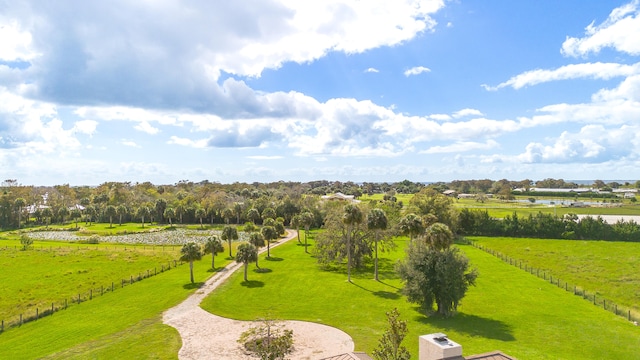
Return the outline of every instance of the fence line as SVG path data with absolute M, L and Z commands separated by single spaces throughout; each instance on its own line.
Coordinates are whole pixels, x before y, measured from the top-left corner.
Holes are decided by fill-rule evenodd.
M 99 294 L 101 296 L 109 292 L 113 293 L 118 287 L 123 288 L 150 277 L 155 276 L 176 267 L 184 264 L 184 262 L 179 260 L 172 260 L 164 264 L 160 264 L 160 268 L 156 267 L 152 270 L 148 269 L 144 272 L 139 272 L 136 276 L 132 275 L 127 279 L 121 279 L 120 282 L 112 282 L 106 286 L 102 285 L 98 288 L 91 288 L 89 291 L 75 295 L 58 302 L 52 302 L 50 307 L 45 308 L 37 307 L 29 309 L 29 314 L 22 313 L 7 320 L 4 319 L 0 320 L 0 334 L 7 329 L 18 326 L 28 322 L 35 321 L 43 317 L 52 315 L 56 312 L 67 309 L 71 305 L 76 305 L 91 300 Z
M 571 284 L 557 277 L 553 277 L 553 275 L 544 270 L 530 266 L 521 259 L 515 259 L 508 256 L 497 251 L 477 243 L 477 242 L 465 239 L 466 243 L 475 247 L 492 255 L 509 264 L 551 283 L 568 292 L 573 292 L 573 295 L 580 296 L 584 299 L 589 301 L 595 305 L 625 318 L 629 321 L 636 323 L 640 323 L 640 317 L 635 309 L 618 305 L 612 301 L 600 296 L 598 296 L 596 292 L 590 293 L 584 288 L 575 284 Z

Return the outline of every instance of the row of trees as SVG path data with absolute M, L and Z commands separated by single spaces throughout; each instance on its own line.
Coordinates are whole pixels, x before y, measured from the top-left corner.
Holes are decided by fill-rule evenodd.
M 544 213 L 530 214 L 526 217 L 519 217 L 516 212 L 501 219 L 492 218 L 486 210 L 478 210 L 462 209 L 459 215 L 459 233 L 469 235 L 494 236 L 527 237 L 586 240 L 600 240 L 619 241 L 640 242 L 640 225 L 633 220 L 627 221 L 620 220 L 613 224 L 606 223 L 601 216 L 580 218 L 575 214 L 568 214 L 560 217 Z

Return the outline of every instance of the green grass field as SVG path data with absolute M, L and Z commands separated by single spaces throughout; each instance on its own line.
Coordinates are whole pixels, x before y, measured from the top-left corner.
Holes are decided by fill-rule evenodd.
M 640 243 L 618 242 L 538 239 L 525 238 L 473 237 L 467 238 L 515 259 L 523 260 L 528 266 L 532 266 L 570 283 L 576 284 L 590 292 L 619 304 L 633 309 L 640 315 L 640 272 L 638 272 L 638 264 L 640 260 Z
M 17 321 L 18 315 L 33 316 L 37 307 L 40 312 L 51 308 L 53 302 L 56 308 L 64 307 L 66 298 L 69 304 L 80 293 L 82 298 L 89 297 L 91 290 L 97 294 L 103 287 L 110 288 L 113 282 L 115 287 L 120 288 L 122 279 L 130 280 L 131 276 L 136 276 L 149 270 L 151 274 L 161 271 L 162 267 L 168 267 L 170 261 L 179 258 L 179 247 L 161 247 L 103 244 L 93 245 L 85 244 L 74 244 L 36 241 L 31 249 L 23 251 L 17 241 L 2 240 L 0 244 L 0 291 L 3 295 L 0 299 L 0 319 L 7 323 L 11 320 Z
M 353 283 L 347 283 L 344 268 L 338 268 L 331 271 L 320 270 L 312 256 L 304 253 L 302 247 L 293 242 L 273 250 L 274 261 L 261 261 L 261 266 L 270 270 L 266 272 L 250 272 L 248 283 L 243 283 L 241 273 L 236 274 L 226 283 L 203 302 L 202 307 L 218 315 L 246 320 L 268 317 L 284 319 L 298 319 L 328 324 L 344 330 L 354 338 L 357 350 L 372 352 L 386 326 L 385 312 L 397 307 L 409 326 L 406 344 L 416 359 L 418 336 L 434 332 L 444 332 L 452 339 L 462 344 L 465 356 L 499 349 L 520 359 L 629 359 L 635 356 L 640 345 L 640 329 L 629 322 L 557 287 L 513 267 L 486 253 L 471 246 L 460 246 L 480 273 L 476 287 L 471 289 L 455 317 L 447 319 L 425 317 L 414 304 L 409 304 L 399 292 L 401 284 L 393 270 L 393 265 L 403 254 L 401 239 L 398 250 L 385 254 L 381 262 L 381 282 L 374 282 L 371 267 L 353 274 Z
M 59 359 L 176 359 L 181 343 L 179 335 L 175 329 L 162 324 L 161 315 L 164 310 L 176 305 L 197 289 L 197 285 L 190 284 L 188 265 L 184 265 L 149 278 L 80 304 L 18 327 L 9 329 L 0 335 L 0 352 L 2 358 L 13 359 L 32 359 L 36 358 Z M 203 282 L 212 275 L 209 256 L 194 265 L 194 272 L 197 284 Z M 217 266 L 224 266 L 231 261 L 221 254 L 216 259 Z

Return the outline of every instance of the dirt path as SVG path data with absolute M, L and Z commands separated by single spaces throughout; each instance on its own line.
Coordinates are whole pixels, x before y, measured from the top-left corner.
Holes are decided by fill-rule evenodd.
M 237 342 L 242 332 L 252 326 L 253 322 L 228 319 L 207 312 L 198 306 L 204 298 L 228 278 L 234 272 L 243 266 L 234 262 L 208 279 L 204 285 L 180 304 L 166 311 L 163 315 L 163 322 L 177 329 L 182 339 L 182 347 L 178 354 L 180 359 L 255 359 L 245 354 Z M 354 343 L 349 335 L 338 329 L 320 324 L 298 321 L 285 321 L 285 326 L 293 331 L 295 352 L 289 355 L 291 359 L 319 359 L 354 351 Z M 287 237 L 272 245 L 272 248 L 292 239 L 297 236 L 296 231 L 288 230 Z

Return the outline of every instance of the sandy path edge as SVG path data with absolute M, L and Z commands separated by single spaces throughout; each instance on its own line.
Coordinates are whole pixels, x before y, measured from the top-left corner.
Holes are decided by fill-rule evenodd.
M 203 286 L 178 305 L 165 311 L 163 315 L 163 323 L 173 327 L 177 329 L 182 339 L 182 346 L 178 355 L 180 359 L 256 359 L 244 353 L 237 341 L 243 331 L 252 326 L 256 322 L 234 320 L 214 315 L 202 309 L 199 305 L 203 299 L 227 279 L 234 272 L 243 266 L 234 262 L 215 274 L 207 280 Z M 295 351 L 288 357 L 292 359 L 319 359 L 354 351 L 354 344 L 352 338 L 344 332 L 336 328 L 320 324 L 300 321 L 282 321 L 286 328 L 293 330 Z M 287 237 L 270 247 L 273 248 L 296 237 L 298 232 L 292 230 L 287 230 Z

